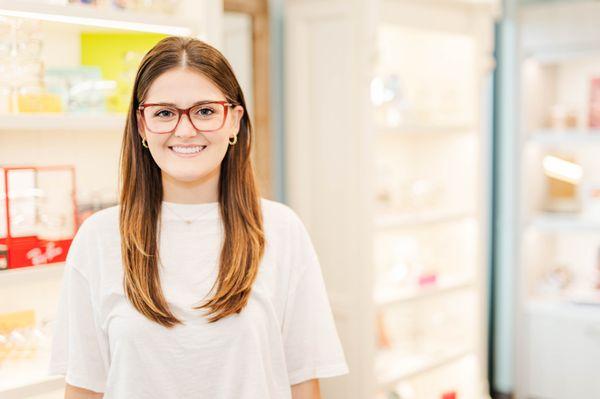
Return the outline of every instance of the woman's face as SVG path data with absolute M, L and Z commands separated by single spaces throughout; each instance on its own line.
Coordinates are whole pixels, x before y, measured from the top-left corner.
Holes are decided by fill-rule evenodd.
M 243 106 L 229 107 L 223 126 L 219 130 L 206 132 L 196 129 L 186 115 L 182 115 L 176 129 L 170 133 L 157 134 L 148 130 L 148 126 L 142 120 L 141 112 L 137 110 L 137 121 L 141 138 L 146 138 L 152 157 L 162 171 L 176 180 L 190 182 L 200 179 L 211 174 L 215 169 L 219 168 L 229 146 L 228 140 L 238 134 L 240 123 L 243 113 Z M 217 86 L 202 74 L 186 68 L 175 68 L 165 72 L 153 81 L 143 102 L 144 104 L 161 103 L 173 103 L 177 108 L 185 109 L 201 101 L 226 101 L 225 96 Z M 174 116 L 167 110 L 145 108 L 146 117 L 167 118 Z M 207 146 L 199 152 L 192 154 L 180 154 L 172 147 L 191 146 Z M 198 114 L 211 114 L 210 109 L 199 109 Z M 188 151 L 195 149 L 188 147 Z

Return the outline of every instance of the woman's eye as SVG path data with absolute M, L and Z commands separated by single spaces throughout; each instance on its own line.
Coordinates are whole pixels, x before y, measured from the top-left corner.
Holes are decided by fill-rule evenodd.
M 198 110 L 198 114 L 202 116 L 209 116 L 213 114 L 214 112 L 215 111 L 211 108 L 201 108 Z
M 155 116 L 164 117 L 169 117 L 173 115 L 173 112 L 169 110 L 162 110 L 155 113 Z

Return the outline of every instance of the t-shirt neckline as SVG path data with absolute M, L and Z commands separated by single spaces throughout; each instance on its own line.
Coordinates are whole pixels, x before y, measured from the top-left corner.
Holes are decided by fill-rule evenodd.
M 164 220 L 184 221 L 184 219 L 195 221 L 205 219 L 212 219 L 218 216 L 219 205 L 219 201 L 203 203 L 177 203 L 163 200 L 161 205 L 162 207 L 161 213 Z

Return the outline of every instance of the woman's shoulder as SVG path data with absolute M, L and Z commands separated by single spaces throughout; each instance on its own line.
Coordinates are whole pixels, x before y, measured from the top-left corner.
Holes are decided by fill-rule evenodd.
M 81 222 L 73 239 L 72 247 L 84 247 L 88 249 L 96 244 L 99 238 L 104 237 L 111 237 L 118 236 L 119 216 L 119 206 L 115 205 L 97 211 L 86 218 Z
M 98 210 L 86 218 L 80 225 L 77 234 L 95 234 L 109 231 L 113 232 L 116 228 L 118 231 L 120 206 L 118 205 L 108 207 Z
M 301 222 L 300 218 L 296 211 L 290 206 L 284 203 L 262 197 L 261 196 L 261 201 L 263 216 L 265 223 L 288 227 Z

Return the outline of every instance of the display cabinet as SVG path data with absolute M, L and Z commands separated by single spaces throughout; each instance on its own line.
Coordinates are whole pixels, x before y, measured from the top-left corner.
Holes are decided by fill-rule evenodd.
M 600 390 L 594 370 L 599 364 L 596 348 L 600 342 L 598 318 L 600 314 L 600 220 L 598 211 L 600 180 L 598 153 L 600 149 L 600 27 L 597 22 L 600 17 L 600 4 L 593 2 L 576 2 L 530 3 L 519 7 L 518 76 L 519 96 L 515 111 L 519 114 L 519 126 L 515 131 L 517 146 L 516 159 L 519 178 L 515 182 L 517 224 L 514 229 L 517 239 L 517 301 L 516 354 L 517 398 L 542 397 L 550 399 L 599 396 Z
M 487 295 L 491 162 L 491 75 L 493 71 L 493 30 L 500 6 L 493 1 L 296 1 L 290 1 L 286 13 L 286 93 L 287 174 L 289 202 L 302 215 L 315 241 L 351 372 L 326 388 L 333 398 L 481 398 L 487 396 Z

